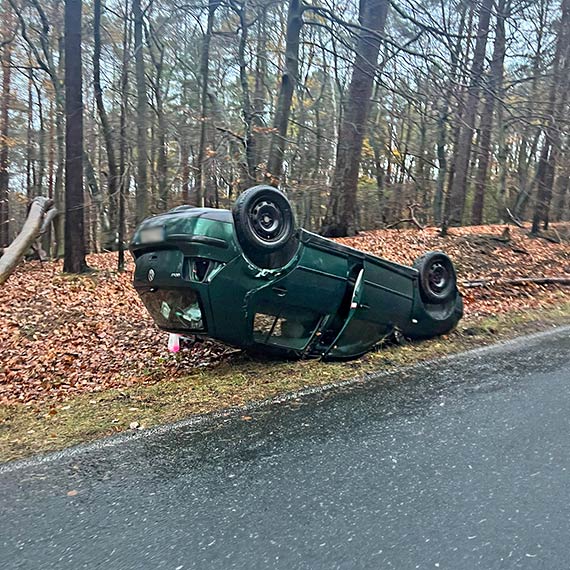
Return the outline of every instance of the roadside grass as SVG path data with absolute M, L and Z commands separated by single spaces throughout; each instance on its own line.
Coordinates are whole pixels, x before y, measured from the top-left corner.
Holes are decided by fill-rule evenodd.
M 296 361 L 255 360 L 242 353 L 208 368 L 198 368 L 184 376 L 157 382 L 144 382 L 122 389 L 114 389 L 78 396 L 62 403 L 35 405 L 18 404 L 0 407 L 0 462 L 26 457 L 36 453 L 56 450 L 119 432 L 142 429 L 187 418 L 193 415 L 240 407 L 308 387 L 325 385 L 337 381 L 390 370 L 500 341 L 570 323 L 570 303 L 561 295 L 560 305 L 545 309 L 515 312 L 490 318 L 470 319 L 461 322 L 457 330 L 444 337 L 401 345 L 384 347 L 357 360 L 341 363 L 324 363 L 316 360 Z M 147 374 L 150 379 L 156 372 L 149 368 Z

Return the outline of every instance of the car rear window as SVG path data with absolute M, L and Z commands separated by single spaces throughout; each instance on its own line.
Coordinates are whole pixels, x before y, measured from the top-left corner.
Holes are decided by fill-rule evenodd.
M 140 292 L 141 299 L 156 323 L 161 328 L 178 330 L 183 329 L 199 332 L 204 332 L 206 329 L 204 318 L 198 293 L 189 289 L 180 290 L 150 289 L 149 290 Z

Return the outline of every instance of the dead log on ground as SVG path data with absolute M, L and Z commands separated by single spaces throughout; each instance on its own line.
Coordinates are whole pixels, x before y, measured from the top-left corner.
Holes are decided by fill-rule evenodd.
M 26 253 L 41 233 L 45 221 L 49 219 L 46 229 L 53 219 L 57 212 L 53 204 L 53 200 L 43 197 L 36 197 L 32 202 L 25 223 L 20 232 L 14 240 L 4 251 L 2 257 L 0 257 L 0 285 L 3 285 L 7 280 Z
M 494 286 L 508 285 L 519 286 L 524 286 L 528 284 L 548 285 L 552 284 L 564 286 L 570 286 L 570 278 L 566 277 L 539 277 L 535 278 L 526 278 L 504 279 L 486 279 L 463 281 L 460 285 L 465 288 L 470 288 Z
M 41 239 L 47 231 L 57 216 L 58 212 L 56 208 L 50 208 L 47 212 L 45 216 L 38 236 L 32 245 L 32 249 L 37 255 L 39 260 L 42 262 L 48 261 L 48 256 L 46 252 L 43 248 L 41 243 Z

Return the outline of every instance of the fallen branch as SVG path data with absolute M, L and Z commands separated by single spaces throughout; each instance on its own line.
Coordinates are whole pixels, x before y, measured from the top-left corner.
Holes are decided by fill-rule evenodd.
M 509 218 L 516 226 L 520 228 L 524 228 L 524 227 L 521 221 L 517 219 L 515 215 L 511 212 L 511 211 L 508 207 L 506 208 L 505 209 L 506 213 Z
M 471 288 L 506 285 L 523 286 L 530 284 L 546 285 L 551 284 L 566 286 L 570 286 L 570 278 L 566 277 L 539 277 L 537 278 L 526 278 L 504 279 L 484 279 L 463 281 L 461 285 L 465 288 Z
M 53 205 L 53 201 L 44 197 L 36 197 L 31 203 L 27 218 L 21 231 L 10 245 L 4 249 L 3 255 L 0 259 L 0 285 L 4 284 L 10 276 L 26 253 L 41 233 L 46 218 L 52 220 L 51 212 L 55 211 L 54 217 L 57 212 Z
M 415 208 L 419 207 L 419 204 L 415 203 L 407 206 L 409 210 L 410 214 L 409 218 L 402 219 L 386 226 L 386 229 L 394 228 L 403 223 L 413 223 L 418 229 L 422 230 L 425 228 L 418 221 L 415 215 L 414 210 Z

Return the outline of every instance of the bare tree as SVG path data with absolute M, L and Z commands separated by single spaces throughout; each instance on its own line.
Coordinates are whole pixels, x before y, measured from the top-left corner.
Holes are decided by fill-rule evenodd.
M 486 98 L 479 128 L 479 148 L 478 165 L 471 219 L 472 224 L 479 225 L 483 223 L 483 212 L 486 190 L 488 181 L 487 177 L 491 151 L 493 116 L 496 101 L 502 88 L 506 38 L 505 37 L 505 22 L 507 7 L 505 0 L 499 0 L 497 7 L 494 49 L 490 67 L 489 80 L 487 85 Z
M 64 271 L 72 273 L 83 273 L 89 269 L 85 260 L 86 251 L 84 227 L 83 149 L 83 106 L 82 83 L 82 55 L 81 34 L 82 0 L 65 0 L 65 39 L 65 117 L 66 121 L 65 172 L 65 240 Z
M 9 228 L 10 215 L 9 210 L 9 146 L 8 142 L 9 130 L 9 117 L 12 55 L 12 40 L 10 36 L 13 23 L 10 8 L 5 1 L 3 13 L 4 22 L 2 28 L 2 44 L 1 65 L 3 74 L 0 109 L 0 247 L 6 247 L 10 241 Z
M 101 83 L 101 0 L 94 0 L 93 39 L 93 78 L 94 94 L 98 113 L 101 124 L 107 157 L 108 171 L 107 183 L 108 189 L 110 220 L 110 226 L 112 234 L 108 238 L 111 242 L 107 246 L 112 245 L 117 227 L 118 197 L 119 171 L 118 171 L 113 132 L 105 106 L 103 98 L 103 91 Z
M 207 25 L 202 41 L 200 60 L 200 134 L 196 168 L 196 191 L 197 189 L 196 201 L 198 206 L 204 206 L 205 201 L 206 187 L 205 162 L 206 157 L 208 116 L 209 110 L 208 82 L 209 78 L 210 46 L 216 9 L 219 7 L 220 0 L 208 0 Z
M 490 18 L 493 7 L 493 0 L 482 0 L 480 11 L 474 55 L 470 73 L 470 77 L 464 112 L 456 149 L 455 164 L 455 170 L 448 198 L 449 225 L 461 225 L 467 192 L 467 184 L 473 137 L 476 122 L 482 74 L 484 69 L 487 40 L 489 32 Z
M 327 214 L 323 225 L 322 234 L 328 236 L 338 236 L 353 235 L 357 232 L 356 197 L 361 152 L 370 108 L 370 99 L 377 65 L 377 61 L 388 10 L 388 0 L 361 0 L 359 19 L 361 24 L 346 105 L 340 129 L 337 150 L 336 162 Z
M 135 222 L 140 223 L 146 216 L 148 212 L 148 147 L 147 140 L 148 136 L 147 107 L 148 106 L 146 88 L 145 67 L 143 49 L 143 14 L 140 0 L 132 0 L 132 9 L 134 21 L 134 38 L 135 68 L 137 99 L 137 166 Z
M 302 17 L 303 13 L 303 6 L 301 0 L 290 0 L 288 7 L 285 48 L 285 65 L 282 73 L 278 98 L 273 123 L 273 132 L 268 160 L 268 174 L 272 184 L 277 185 L 282 175 L 283 164 L 287 133 L 293 96 L 298 79 L 300 33 L 303 23 Z
M 544 135 L 544 142 L 542 147 L 536 176 L 537 194 L 532 221 L 532 233 L 535 234 L 539 232 L 541 221 L 546 229 L 548 228 L 550 208 L 556 167 L 561 148 L 562 139 L 561 134 L 561 125 L 567 116 L 565 111 L 568 95 L 570 68 L 570 0 L 562 0 L 562 10 L 553 65 L 552 78 L 549 93 L 547 112 L 548 119 Z

